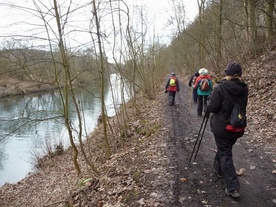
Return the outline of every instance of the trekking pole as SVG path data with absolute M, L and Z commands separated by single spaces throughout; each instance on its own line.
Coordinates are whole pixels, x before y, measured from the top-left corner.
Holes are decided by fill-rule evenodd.
M 210 113 L 208 112 L 206 112 L 203 119 L 201 126 L 198 133 L 196 141 L 194 146 L 190 157 L 188 165 L 189 163 L 189 166 L 194 155 L 193 163 L 194 162 L 195 162 L 200 145 L 207 125 Z M 203 131 L 202 128 L 203 126 Z M 202 129 L 202 133 L 201 132 Z M 197 149 L 195 148 L 197 147 Z M 196 149 L 196 153 L 195 150 Z M 195 152 L 195 155 L 194 153 Z

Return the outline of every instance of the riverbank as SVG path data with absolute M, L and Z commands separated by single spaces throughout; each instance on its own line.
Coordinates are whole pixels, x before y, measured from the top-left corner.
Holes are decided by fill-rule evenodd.
M 133 192 L 137 189 L 139 184 L 131 181 L 134 177 L 139 180 L 144 172 L 144 167 L 155 165 L 158 167 L 159 163 L 153 164 L 148 163 L 151 158 L 146 162 L 146 156 L 152 155 L 158 145 L 159 139 L 164 135 L 163 120 L 160 114 L 160 108 L 155 105 L 160 104 L 160 100 L 151 101 L 139 99 L 136 104 L 143 104 L 143 109 L 137 114 L 132 113 L 132 107 L 126 107 L 130 118 L 127 124 L 127 131 L 125 135 L 120 135 L 120 131 L 117 125 L 118 121 L 122 121 L 120 117 L 115 117 L 111 118 L 109 123 L 115 136 L 110 141 L 113 151 L 112 157 L 108 160 L 104 159 L 104 154 L 101 145 L 103 138 L 102 125 L 98 126 L 87 140 L 85 148 L 93 153 L 90 161 L 94 163 L 100 172 L 100 176 L 97 176 L 87 169 L 81 154 L 78 159 L 83 173 L 81 177 L 77 177 L 72 161 L 72 153 L 71 149 L 66 150 L 63 154 L 57 155 L 44 159 L 38 172 L 29 174 L 26 178 L 15 184 L 6 184 L 0 188 L 0 206 L 4 207 L 11 206 L 29 207 L 42 206 L 64 206 L 65 203 L 75 203 L 80 201 L 80 198 L 74 197 L 75 193 L 81 193 L 99 187 L 99 180 L 101 185 L 105 188 L 110 186 L 109 192 L 106 192 L 107 199 L 118 196 L 127 193 L 131 188 Z M 124 146 L 120 146 L 120 139 L 124 139 Z M 100 204 L 99 196 L 94 202 Z M 159 159 L 156 153 L 154 160 Z M 130 200 L 132 196 L 137 197 L 134 195 L 129 195 Z M 139 162 L 139 166 L 134 164 Z M 113 177 L 110 181 L 109 176 Z M 68 205 L 71 206 L 79 206 L 77 205 Z M 143 155 L 137 157 L 138 154 Z M 156 171 L 152 168 L 152 172 Z
M 58 88 L 52 84 L 42 84 L 38 82 L 32 81 L 20 81 L 16 79 L 8 78 L 4 79 L 0 79 L 0 98 L 11 96 L 21 95 L 39 92 L 53 90 Z

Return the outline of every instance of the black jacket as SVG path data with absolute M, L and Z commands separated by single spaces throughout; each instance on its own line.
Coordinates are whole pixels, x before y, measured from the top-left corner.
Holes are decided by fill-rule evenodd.
M 197 72 L 191 76 L 188 83 L 189 87 L 193 86 L 191 85 L 195 83 L 193 83 L 194 78 L 199 76 L 199 73 Z
M 232 108 L 234 103 L 237 102 L 246 110 L 247 103 L 248 99 L 248 88 L 246 84 L 237 78 L 229 80 L 224 80 L 216 86 L 215 86 L 211 95 L 209 96 L 207 104 L 207 111 L 214 113 L 211 119 L 211 129 L 214 134 L 221 137 L 228 138 L 236 138 L 241 137 L 244 133 L 235 133 L 227 131 L 225 128 L 228 123 Z

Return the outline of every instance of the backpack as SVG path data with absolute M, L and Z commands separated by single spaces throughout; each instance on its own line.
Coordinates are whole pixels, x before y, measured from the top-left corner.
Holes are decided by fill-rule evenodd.
M 175 78 L 171 78 L 170 81 L 169 85 L 170 83 L 170 86 L 176 86 L 176 82 Z
M 200 86 L 200 90 L 203 91 L 209 91 L 210 89 L 210 87 L 209 80 L 206 78 L 202 79 L 201 78 Z
M 245 109 L 243 109 L 239 103 L 234 103 L 233 109 L 232 110 L 230 114 L 229 123 L 226 127 L 226 131 L 227 130 L 231 132 L 239 133 L 240 132 L 244 132 L 244 130 L 247 124 L 246 119 Z

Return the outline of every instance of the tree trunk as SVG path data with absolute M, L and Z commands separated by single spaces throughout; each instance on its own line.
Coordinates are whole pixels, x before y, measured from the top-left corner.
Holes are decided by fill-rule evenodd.
M 203 19 L 202 19 L 204 14 L 205 4 L 205 0 L 201 0 L 201 1 L 198 0 L 197 3 L 198 3 L 199 13 L 199 25 L 200 29 L 199 29 L 200 34 L 199 39 L 199 63 L 200 67 L 202 66 L 204 59 L 204 47 L 203 49 L 204 42 L 203 25 Z
M 273 41 L 275 36 L 275 32 L 273 26 L 273 16 L 274 4 L 275 4 L 274 0 L 266 0 L 266 20 L 265 18 L 266 22 L 266 41 L 269 42 Z
M 93 0 L 92 3 L 93 11 L 92 13 L 94 14 L 97 33 L 98 47 L 100 55 L 100 64 L 101 72 L 100 70 L 101 84 L 101 89 L 100 93 L 101 103 L 101 114 L 103 126 L 104 136 L 104 145 L 107 158 L 109 158 L 111 155 L 111 151 L 109 142 L 108 138 L 107 129 L 107 123 L 106 119 L 107 117 L 105 108 L 104 91 L 105 88 L 104 83 L 105 70 L 104 61 L 104 57 L 102 49 L 101 35 L 100 30 L 100 24 L 98 16 L 96 4 L 96 0 Z
M 70 78 L 70 74 L 69 67 L 68 59 L 66 56 L 65 48 L 64 46 L 61 26 L 60 22 L 60 18 L 58 10 L 57 2 L 58 1 L 54 0 L 54 6 L 57 24 L 58 29 L 59 43 L 60 52 L 62 57 L 62 61 L 64 70 L 64 94 L 65 94 L 63 106 L 65 123 L 68 133 L 70 142 L 73 152 L 73 162 L 79 176 L 81 172 L 77 159 L 78 159 L 78 151 L 73 139 L 73 137 L 72 130 L 70 125 L 69 110 L 69 94 L 68 90 Z
M 218 67 L 216 67 L 218 71 L 215 72 L 219 73 L 219 62 L 221 61 L 222 57 L 221 46 L 222 48 L 222 32 L 223 16 L 223 0 L 220 0 L 219 9 L 218 24 L 216 37 L 217 37 L 215 41 L 216 41 L 216 66 Z
M 257 34 L 256 17 L 256 10 L 255 12 L 256 7 L 255 0 L 249 0 L 249 24 L 250 38 L 250 42 L 253 47 L 255 45 L 256 37 L 257 39 Z

